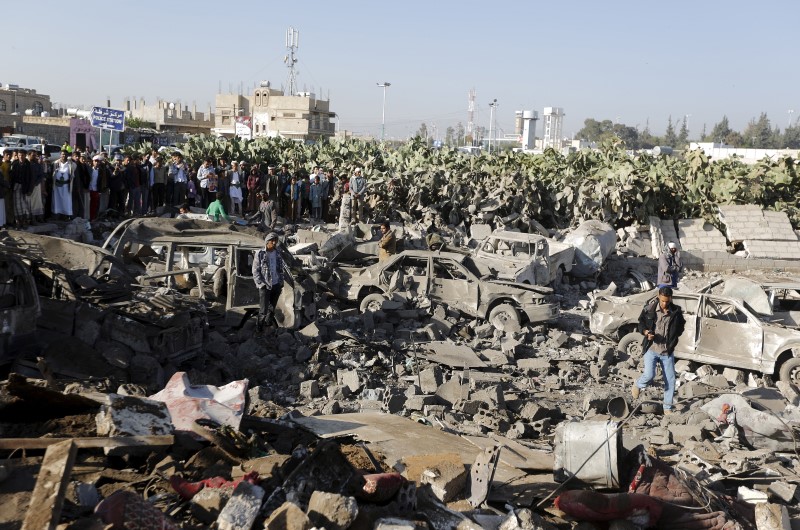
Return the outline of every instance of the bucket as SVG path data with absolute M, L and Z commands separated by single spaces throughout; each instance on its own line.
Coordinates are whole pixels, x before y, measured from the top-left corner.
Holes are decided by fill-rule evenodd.
M 619 455 L 622 445 L 622 433 L 617 422 L 582 421 L 584 422 L 564 422 L 556 426 L 554 448 L 554 481 L 563 482 L 571 478 L 576 479 L 581 483 L 606 488 L 620 488 Z
M 616 419 L 624 419 L 629 413 L 629 407 L 626 399 L 620 395 L 609 400 L 607 410 L 610 416 Z

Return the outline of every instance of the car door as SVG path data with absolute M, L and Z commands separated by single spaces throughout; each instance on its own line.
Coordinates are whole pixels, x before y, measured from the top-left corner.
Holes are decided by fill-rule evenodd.
M 227 286 L 227 309 L 255 307 L 259 307 L 259 295 L 258 290 L 255 285 L 252 270 L 252 266 L 255 255 L 255 249 L 245 248 L 240 248 L 233 246 L 228 255 L 227 267 L 228 271 Z
M 429 295 L 431 299 L 456 308 L 465 313 L 475 316 L 477 312 L 478 302 L 478 281 L 472 274 L 454 260 L 448 258 L 432 257 L 432 263 L 430 287 Z
M 685 321 L 684 331 L 680 337 L 675 349 L 675 356 L 679 358 L 693 359 L 696 350 L 698 317 L 698 311 L 700 299 L 697 295 L 691 295 L 675 292 L 671 302 L 681 307 Z
M 696 354 L 694 360 L 711 364 L 756 370 L 760 370 L 763 341 L 763 330 L 759 322 L 751 315 L 731 301 L 704 295 L 700 309 L 701 313 L 699 318 L 700 328 Z

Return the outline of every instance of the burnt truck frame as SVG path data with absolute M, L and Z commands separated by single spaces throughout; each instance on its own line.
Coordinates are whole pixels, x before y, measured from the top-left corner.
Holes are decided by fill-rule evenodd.
M 160 275 L 184 269 L 200 268 L 203 281 L 202 290 L 210 290 L 217 301 L 224 305 L 226 322 L 235 325 L 241 324 L 246 316 L 259 309 L 259 294 L 253 279 L 252 266 L 255 252 L 264 248 L 264 235 L 252 228 L 193 219 L 135 218 L 120 223 L 103 244 L 103 248 L 125 260 L 126 264 L 137 265 L 151 273 Z M 276 318 L 282 327 L 291 328 L 295 327 L 302 304 L 296 301 L 289 266 L 291 256 L 282 250 L 286 268 L 285 285 L 278 303 Z M 182 281 L 182 275 L 163 276 L 168 283 Z

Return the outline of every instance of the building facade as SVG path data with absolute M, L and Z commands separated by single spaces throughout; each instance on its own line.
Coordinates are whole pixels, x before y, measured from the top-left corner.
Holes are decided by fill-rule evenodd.
M 34 89 L 22 88 L 17 85 L 11 84 L 0 84 L 0 115 L 11 115 L 17 113 L 24 116 L 28 110 L 28 115 L 39 116 L 44 112 L 48 113 L 52 113 L 52 104 L 49 95 L 39 94 Z
M 234 136 L 236 118 L 242 116 L 251 116 L 253 137 L 282 137 L 300 141 L 313 140 L 322 137 L 332 137 L 336 134 L 335 125 L 330 119 L 337 117 L 330 109 L 330 101 L 319 99 L 312 92 L 299 92 L 295 95 L 285 95 L 282 91 L 270 87 L 268 83 L 263 83 L 248 96 L 237 94 L 217 94 L 215 99 L 216 107 L 214 133 L 226 136 Z
M 134 118 L 140 120 L 157 131 L 162 132 L 185 133 L 198 134 L 202 133 L 209 134 L 214 125 L 215 119 L 210 107 L 206 113 L 197 111 L 195 104 L 190 112 L 188 105 L 181 106 L 180 100 L 168 101 L 159 99 L 155 104 L 147 105 L 143 98 L 138 100 L 125 99 L 125 109 L 126 119 Z

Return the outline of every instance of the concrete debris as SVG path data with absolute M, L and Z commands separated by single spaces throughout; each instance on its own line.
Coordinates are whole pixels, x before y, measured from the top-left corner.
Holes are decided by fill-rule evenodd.
M 600 522 L 590 508 L 601 504 L 616 512 L 631 507 L 659 528 L 785 527 L 800 514 L 795 440 L 800 410 L 795 344 L 800 344 L 800 295 L 798 239 L 784 214 L 739 206 L 719 208 L 722 232 L 704 220 L 651 219 L 649 224 L 612 227 L 593 219 L 564 232 L 544 228 L 525 211 L 507 211 L 505 195 L 491 190 L 460 209 L 415 201 L 416 216 L 397 203 L 397 252 L 378 262 L 379 229 L 369 224 L 309 225 L 279 225 L 285 282 L 272 323 L 257 322 L 258 292 L 251 277 L 253 253 L 264 247 L 263 234 L 248 226 L 216 224 L 193 218 L 57 223 L 28 232 L 0 231 L 0 360 L 9 375 L 0 385 L 0 482 L 0 515 L 22 525 L 38 473 L 65 487 L 46 516 L 70 525 L 130 525 L 132 513 L 145 513 L 164 527 L 384 529 L 493 528 L 505 530 L 589 528 Z M 693 320 L 675 348 L 677 386 L 672 414 L 664 414 L 661 386 L 650 386 L 634 401 L 629 388 L 642 371 L 638 320 L 643 304 L 654 299 L 655 259 L 670 240 L 680 247 L 685 264 L 674 299 Z M 552 508 L 553 479 L 564 483 L 558 511 Z M 177 490 L 187 501 L 183 510 L 168 510 Z M 622 513 L 609 527 L 625 529 L 630 514 Z M 699 499 L 708 504 L 705 511 L 681 509 Z M 102 447 L 105 453 L 82 454 L 87 447 Z

